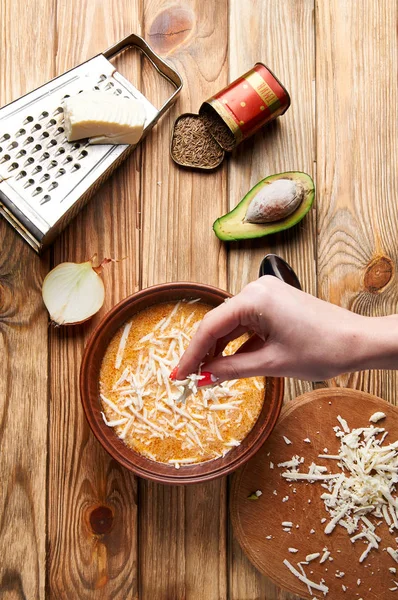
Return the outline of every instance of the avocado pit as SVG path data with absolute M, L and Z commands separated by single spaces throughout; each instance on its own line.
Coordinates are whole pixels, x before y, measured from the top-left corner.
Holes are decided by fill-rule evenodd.
M 269 183 L 261 188 L 254 197 L 249 205 L 244 221 L 251 223 L 267 223 L 280 220 L 288 216 L 293 213 L 302 201 L 304 194 L 304 189 L 300 182 L 289 179 L 281 178 Z

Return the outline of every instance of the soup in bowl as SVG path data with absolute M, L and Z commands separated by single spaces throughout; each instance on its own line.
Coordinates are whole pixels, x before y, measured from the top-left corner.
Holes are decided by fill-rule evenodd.
M 210 286 L 191 283 L 171 283 L 151 287 L 131 296 L 113 308 L 104 318 L 92 335 L 86 347 L 83 358 L 80 383 L 83 406 L 89 423 L 95 435 L 107 451 L 123 465 L 142 477 L 166 483 L 189 483 L 208 480 L 227 474 L 248 460 L 262 444 L 271 432 L 281 409 L 283 390 L 283 380 L 260 377 L 225 382 L 207 387 L 200 387 L 201 373 L 193 374 L 184 381 L 173 382 L 169 377 L 205 314 L 230 296 L 227 292 Z M 240 339 L 227 345 L 226 353 L 233 353 L 244 340 Z

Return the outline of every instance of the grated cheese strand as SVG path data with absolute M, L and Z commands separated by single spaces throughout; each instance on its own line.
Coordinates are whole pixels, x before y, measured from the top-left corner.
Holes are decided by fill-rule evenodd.
M 132 322 L 130 321 L 130 322 L 126 323 L 120 340 L 118 349 L 115 362 L 115 369 L 119 369 L 121 365 L 124 353 L 125 348 L 130 330 L 131 330 Z
M 308 563 L 316 559 L 320 556 L 320 553 L 318 552 L 316 553 L 314 553 L 307 555 L 305 559 Z
M 328 593 L 329 589 L 327 586 L 321 583 L 318 584 L 310 580 L 307 576 L 303 575 L 293 567 L 293 566 L 286 558 L 283 563 L 289 570 L 292 574 L 296 576 L 301 582 L 309 586 L 314 589 L 326 594 Z

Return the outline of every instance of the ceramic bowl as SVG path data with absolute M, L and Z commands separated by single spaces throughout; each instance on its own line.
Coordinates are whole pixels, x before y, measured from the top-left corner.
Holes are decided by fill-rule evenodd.
M 147 288 L 130 296 L 111 309 L 103 318 L 91 336 L 84 351 L 80 375 L 80 389 L 83 406 L 88 422 L 95 436 L 107 452 L 122 465 L 140 477 L 167 484 L 187 484 L 203 482 L 227 475 L 245 463 L 254 455 L 271 433 L 277 421 L 283 403 L 283 379 L 267 378 L 264 392 L 265 398 L 263 407 L 256 423 L 238 447 L 232 448 L 224 457 L 201 463 L 182 467 L 178 470 L 166 464 L 153 461 L 134 451 L 118 438 L 112 428 L 107 427 L 102 419 L 99 392 L 99 378 L 101 365 L 107 346 L 118 329 L 138 312 L 150 306 L 160 303 L 200 297 L 206 303 L 215 307 L 231 295 L 223 290 L 205 284 L 179 282 L 162 284 Z

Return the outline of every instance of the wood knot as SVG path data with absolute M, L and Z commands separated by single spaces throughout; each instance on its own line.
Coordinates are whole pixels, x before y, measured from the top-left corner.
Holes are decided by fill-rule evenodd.
M 369 264 L 366 270 L 364 278 L 364 286 L 367 291 L 371 293 L 380 293 L 387 285 L 391 281 L 394 271 L 393 261 L 388 257 L 383 256 L 375 259 Z
M 191 35 L 194 25 L 194 15 L 191 10 L 174 5 L 163 11 L 156 16 L 149 30 L 149 36 L 151 44 L 154 50 L 160 53 L 169 53 L 185 42 Z
M 108 533 L 112 529 L 114 517 L 113 512 L 109 507 L 103 506 L 99 506 L 90 511 L 89 519 L 90 525 L 92 530 L 94 534 L 98 535 L 102 535 Z
M 13 290 L 6 277 L 0 277 L 0 314 L 3 319 L 11 317 L 17 312 L 21 300 L 19 291 Z

